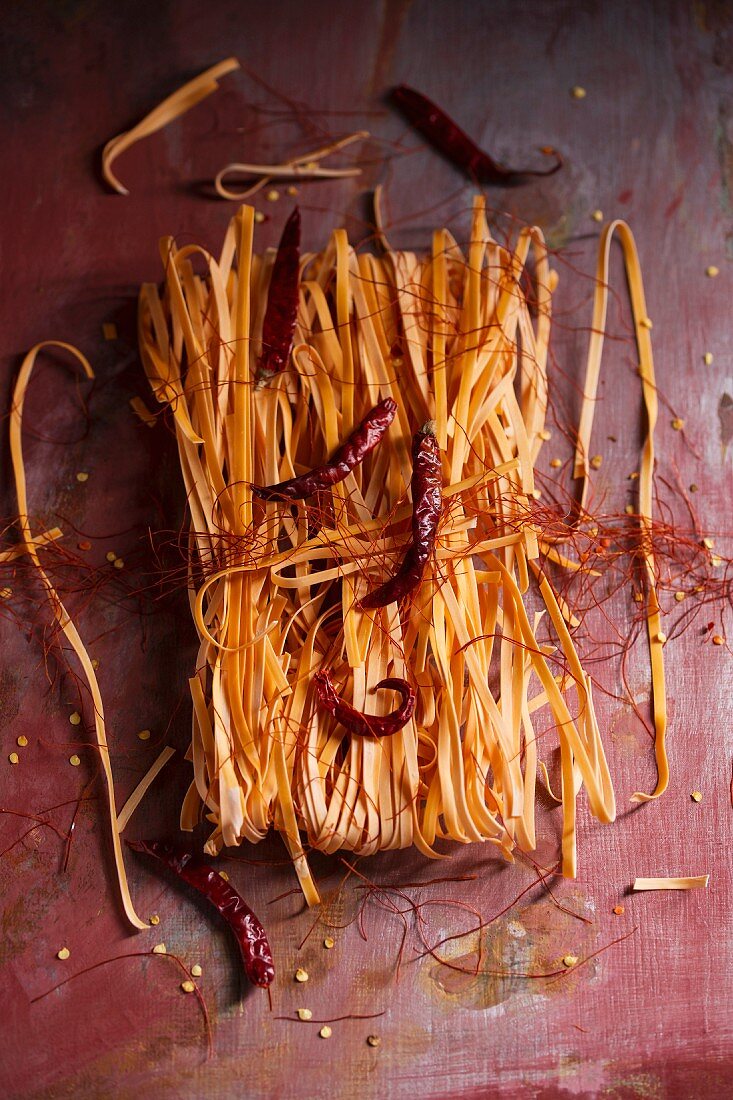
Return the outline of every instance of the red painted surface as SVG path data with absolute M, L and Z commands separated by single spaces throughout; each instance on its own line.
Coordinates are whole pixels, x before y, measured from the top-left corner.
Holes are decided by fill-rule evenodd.
M 150 582 L 153 564 L 146 531 L 178 528 L 182 501 L 173 442 L 161 426 L 151 432 L 130 414 L 128 399 L 146 391 L 135 352 L 134 297 L 141 280 L 158 278 L 157 237 L 169 233 L 217 247 L 233 207 L 210 198 L 208 182 L 223 163 L 308 148 L 310 135 L 252 107 L 283 105 L 243 73 L 226 78 L 216 96 L 118 161 L 130 198 L 107 194 L 96 177 L 99 147 L 181 82 L 233 53 L 280 91 L 318 110 L 354 111 L 349 118 L 313 115 L 323 128 L 369 127 L 375 161 L 360 181 L 303 188 L 304 243 L 317 248 L 340 217 L 356 241 L 367 233 L 365 190 L 384 181 L 396 244 L 425 249 L 439 220 L 465 235 L 470 191 L 451 168 L 425 149 L 384 165 L 385 141 L 419 147 L 382 99 L 392 82 L 412 82 L 453 112 L 476 138 L 510 164 L 551 143 L 566 155 L 563 173 L 490 199 L 517 219 L 540 223 L 554 246 L 562 248 L 554 392 L 574 413 L 592 285 L 572 271 L 592 272 L 596 208 L 628 218 L 640 242 L 664 409 L 659 428 L 659 476 L 700 485 L 694 500 L 704 531 L 730 531 L 731 473 L 721 441 L 726 393 L 733 394 L 731 311 L 733 216 L 733 13 L 726 3 L 323 3 L 68 3 L 6 6 L 2 29 L 2 338 L 4 398 L 22 352 L 42 338 L 70 339 L 89 355 L 97 372 L 86 423 L 66 366 L 45 360 L 29 399 L 28 422 L 65 446 L 28 439 L 30 505 L 39 519 L 63 526 L 68 547 L 89 536 L 88 560 L 106 573 L 105 553 L 112 548 L 128 563 L 82 610 L 79 623 L 100 666 L 121 799 L 133 788 L 164 742 L 186 748 L 193 633 L 183 592 L 121 599 Z M 731 655 L 704 642 L 697 625 L 668 646 L 672 783 L 664 799 L 632 811 L 627 796 L 653 781 L 652 745 L 627 706 L 601 696 L 600 709 L 622 814 L 611 828 L 580 818 L 580 879 L 557 886 L 556 895 L 594 920 L 590 926 L 561 913 L 538 887 L 485 933 L 496 969 L 554 969 L 565 952 L 584 957 L 635 926 L 637 933 L 561 981 L 469 979 L 416 956 L 411 938 L 398 983 L 394 976 L 402 925 L 374 905 L 367 912 L 365 943 L 352 924 L 326 952 L 321 927 L 297 950 L 313 919 L 294 896 L 269 904 L 295 882 L 276 841 L 241 853 L 266 865 L 228 864 L 232 878 L 268 924 L 279 968 L 271 1016 L 265 995 L 240 989 L 234 950 L 219 927 L 167 883 L 131 858 L 131 883 L 141 913 L 160 913 L 158 929 L 130 937 L 117 911 L 101 804 L 82 804 L 66 873 L 60 838 L 42 826 L 12 847 L 29 823 L 6 815 L 0 821 L 2 1094 L 25 1100 L 56 1097 L 411 1097 L 660 1097 L 725 1095 L 733 1072 L 730 972 L 733 935 L 730 843 Z M 68 676 L 48 687 L 39 637 L 18 631 L 11 616 L 43 621 L 19 579 L 1 625 L 2 807 L 35 812 L 77 797 L 95 771 L 90 729 L 66 721 L 80 697 Z M 490 917 L 533 880 L 528 868 L 501 864 L 488 848 L 468 848 L 437 868 L 411 852 L 384 855 L 364 865 L 373 878 L 396 883 L 472 871 L 477 880 L 425 890 L 423 897 L 458 897 Z M 603 487 L 621 508 L 624 478 L 637 464 L 639 411 L 629 344 L 609 344 L 597 432 L 605 455 Z M 200 1015 L 172 963 L 159 958 L 122 960 L 94 971 L 35 1004 L 31 1000 L 71 973 L 126 951 L 147 950 L 159 940 L 205 972 L 200 981 L 212 1014 L 216 1054 L 207 1062 Z M 166 769 L 130 828 L 137 836 L 172 831 L 189 770 L 181 759 Z M 635 875 L 711 872 L 706 893 L 626 895 Z M 335 1024 L 331 1042 L 318 1039 L 316 1026 L 276 1020 L 302 1005 L 318 1017 L 385 1011 L 378 1020 Z M 642 701 L 648 689 L 647 653 L 641 646 L 630 660 L 631 687 Z M 458 911 L 438 906 L 431 917 L 436 935 L 467 927 Z M 272 220 L 259 231 L 260 246 L 275 242 L 285 210 L 261 202 Z M 2 514 L 12 516 L 7 443 L 2 439 Z M 618 692 L 618 667 L 611 659 L 593 666 L 604 685 Z M 548 810 L 540 856 L 551 860 L 558 824 Z M 340 866 L 315 860 L 316 873 L 336 886 Z M 17 768 L 5 762 L 21 733 L 29 738 Z M 609 322 L 625 334 L 623 295 Z M 116 322 L 119 339 L 105 343 L 100 326 Z M 674 412 L 686 419 L 684 438 L 669 427 Z M 311 972 L 307 986 L 292 983 L 296 965 Z M 64 830 L 74 806 L 49 815 Z M 611 610 L 622 624 L 629 606 L 619 598 Z M 588 89 L 582 102 L 568 95 L 575 83 Z M 351 916 L 351 893 L 333 921 Z

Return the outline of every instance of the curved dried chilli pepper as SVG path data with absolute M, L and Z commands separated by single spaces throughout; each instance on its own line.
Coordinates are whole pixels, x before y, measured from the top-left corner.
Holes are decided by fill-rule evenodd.
M 414 713 L 416 701 L 415 692 L 403 678 L 392 677 L 381 680 L 374 689 L 387 688 L 397 691 L 401 697 L 401 702 L 397 709 L 385 716 L 368 715 L 355 709 L 338 694 L 327 670 L 319 670 L 314 677 L 319 704 L 337 719 L 350 733 L 362 736 L 380 737 L 395 734 L 409 722 Z
M 402 84 L 394 88 L 391 95 L 392 100 L 405 117 L 428 141 L 439 152 L 467 175 L 473 182 L 511 186 L 521 184 L 527 176 L 550 176 L 562 167 L 563 159 L 555 149 L 542 150 L 554 155 L 558 162 L 546 170 L 534 169 L 514 170 L 502 166 L 483 150 L 437 105 L 421 93 L 406 85 Z
M 412 541 L 396 574 L 360 600 L 361 609 L 372 609 L 383 607 L 404 597 L 420 583 L 426 565 L 434 548 L 436 534 L 442 506 L 442 476 L 439 450 L 432 422 L 428 422 L 413 438 L 412 454 L 413 468 L 411 479 L 411 487 L 413 503 L 412 526 Z
M 300 256 L 300 211 L 296 206 L 283 229 L 273 265 L 262 332 L 262 353 L 257 364 L 256 381 L 265 382 L 284 369 L 288 361 L 292 346 L 297 316 Z
M 393 420 L 397 410 L 397 403 L 389 397 L 377 404 L 348 438 L 337 450 L 330 461 L 304 474 L 272 486 L 252 486 L 253 493 L 262 500 L 292 500 L 301 499 L 344 480 L 349 474 L 381 440 Z
M 216 908 L 235 935 L 243 961 L 245 973 L 250 982 L 262 988 L 268 987 L 274 979 L 275 971 L 271 950 L 264 928 L 258 918 L 231 884 L 223 878 L 212 864 L 182 848 L 155 841 L 127 841 L 128 846 L 133 850 L 156 858 L 183 881 L 197 891 Z

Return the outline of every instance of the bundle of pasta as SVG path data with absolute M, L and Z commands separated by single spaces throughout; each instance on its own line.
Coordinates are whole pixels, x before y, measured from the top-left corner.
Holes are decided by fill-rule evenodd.
M 165 286 L 143 285 L 138 308 L 142 358 L 155 396 L 172 411 L 187 498 L 190 601 L 201 644 L 191 686 L 193 781 L 182 807 L 181 828 L 191 830 L 204 815 L 213 825 L 206 850 L 262 839 L 272 826 L 283 836 L 309 903 L 319 900 L 305 857 L 308 848 L 366 854 L 413 845 L 430 858 L 443 840 L 494 843 L 508 859 L 515 845 L 529 851 L 535 844 L 535 787 L 538 764 L 537 712 L 546 707 L 560 747 L 564 874 L 575 874 L 575 802 L 584 785 L 591 813 L 606 823 L 615 817 L 614 797 L 589 684 L 568 629 L 573 612 L 554 591 L 543 562 L 568 562 L 543 536 L 532 471 L 544 436 L 552 291 L 556 283 L 540 230 L 524 228 L 512 253 L 490 236 L 482 199 L 477 198 L 467 256 L 447 230 L 435 231 L 430 256 L 387 250 L 383 256 L 356 253 L 338 228 L 322 253 L 304 254 L 296 265 L 293 353 L 273 355 L 273 317 L 288 328 L 282 281 L 298 254 L 292 243 L 260 256 L 253 252 L 254 210 L 244 206 L 231 222 L 218 260 L 201 248 L 162 241 Z M 439 452 L 442 505 L 436 530 L 416 558 L 415 515 L 422 503 L 413 465 L 413 439 L 426 423 Z M 332 483 L 301 477 L 333 457 L 380 401 L 395 412 L 376 443 L 346 464 Z M 603 324 L 594 327 L 575 475 L 585 476 Z M 530 585 L 539 591 L 557 646 L 537 642 L 538 620 L 525 606 Z M 296 478 L 312 495 L 300 500 L 260 489 Z M 650 343 L 640 347 L 645 398 L 653 392 Z M 401 729 L 376 721 L 394 710 L 394 686 L 402 692 Z M 629 230 L 620 233 L 632 279 L 637 263 Z M 385 586 L 391 576 L 405 576 L 407 558 L 415 566 L 410 584 Z M 605 281 L 600 280 L 596 306 L 605 315 Z M 606 258 L 613 224 L 602 239 Z M 534 250 L 532 279 L 524 265 Z M 390 601 L 368 598 L 381 589 Z M 553 748 L 544 734 L 542 756 Z M 653 561 L 647 559 L 653 597 Z

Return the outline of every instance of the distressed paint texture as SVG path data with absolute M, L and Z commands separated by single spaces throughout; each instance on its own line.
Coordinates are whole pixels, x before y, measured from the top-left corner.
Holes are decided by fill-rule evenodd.
M 345 119 L 314 113 L 318 127 L 367 126 L 381 138 L 419 145 L 382 98 L 395 81 L 413 83 L 445 106 L 500 159 L 513 164 L 547 143 L 562 149 L 567 167 L 555 176 L 489 199 L 517 219 L 539 223 L 573 266 L 592 273 L 596 208 L 631 221 L 644 265 L 660 382 L 666 401 L 659 428 L 660 475 L 700 486 L 695 501 L 704 530 L 731 529 L 732 237 L 733 10 L 727 2 L 417 2 L 143 3 L 48 2 L 5 6 L 0 33 L 2 172 L 2 395 L 5 402 L 22 351 L 51 336 L 78 343 L 97 369 L 86 428 L 78 393 L 60 362 L 46 362 L 29 398 L 28 415 L 45 441 L 28 440 L 29 489 L 35 516 L 92 539 L 88 560 L 103 571 L 111 548 L 128 566 L 81 614 L 81 627 L 99 664 L 121 797 L 127 795 L 164 742 L 184 749 L 189 729 L 185 683 L 195 652 L 185 595 L 174 589 L 156 604 L 120 598 L 148 582 L 153 565 L 146 529 L 177 531 L 183 507 L 176 456 L 165 428 L 147 429 L 128 410 L 129 397 L 146 392 L 135 350 L 134 297 L 140 281 L 158 277 L 157 237 L 167 233 L 217 247 L 233 208 L 211 198 L 209 180 L 227 160 L 260 160 L 309 145 L 315 135 L 253 110 L 255 104 L 287 108 L 243 74 L 227 77 L 215 97 L 118 161 L 130 198 L 107 194 L 96 177 L 99 147 L 186 78 L 233 53 L 280 91 L 319 110 L 365 111 Z M 337 946 L 324 952 L 321 928 L 298 950 L 312 920 L 296 895 L 268 904 L 294 884 L 287 865 L 231 864 L 230 875 L 268 924 L 280 974 L 270 1014 L 265 996 L 239 988 L 235 954 L 220 927 L 147 868 L 130 859 L 131 884 L 141 912 L 161 914 L 156 930 L 128 937 L 114 902 L 107 837 L 99 800 L 82 803 L 67 872 L 58 836 L 40 825 L 9 849 L 28 823 L 0 819 L 0 886 L 3 902 L 0 972 L 4 1001 L 0 1092 L 17 1100 L 154 1094 L 160 1098 L 375 1097 L 707 1097 L 725 1094 L 733 1072 L 731 1009 L 731 660 L 726 648 L 711 649 L 695 626 L 668 646 L 672 783 L 663 800 L 632 810 L 627 797 L 654 781 L 651 741 L 626 706 L 597 692 L 622 815 L 612 828 L 580 818 L 580 880 L 554 887 L 559 900 L 594 921 L 586 925 L 559 911 L 538 887 L 484 934 L 485 956 L 498 970 L 554 970 L 566 953 L 583 957 L 637 925 L 636 934 L 561 980 L 468 978 L 419 956 L 410 936 L 398 982 L 394 979 L 402 923 L 375 905 L 367 911 L 365 943 L 354 926 L 333 933 Z M 76 797 L 95 772 L 89 729 L 69 726 L 68 712 L 85 703 L 68 677 L 47 686 L 40 637 L 18 631 L 6 607 L 1 621 L 2 807 L 40 810 Z M 356 240 L 367 235 L 365 189 L 383 180 L 397 246 L 428 248 L 430 227 L 444 219 L 465 236 L 470 190 L 448 165 L 425 150 L 381 165 L 386 146 L 373 140 L 374 162 L 362 180 L 301 188 L 305 245 L 319 248 L 336 215 Z M 533 879 L 531 869 L 471 847 L 436 867 L 414 853 L 384 854 L 364 866 L 373 878 L 390 883 L 472 871 L 476 880 L 427 889 L 422 896 L 460 899 L 488 916 L 503 909 Z M 637 466 L 639 415 L 633 356 L 625 340 L 609 344 L 596 435 L 606 460 L 596 486 L 622 507 L 624 478 Z M 561 259 L 555 393 L 576 414 L 591 287 Z M 198 1008 L 169 961 L 127 959 L 95 971 L 33 1005 L 30 1000 L 78 968 L 161 941 L 203 970 L 202 985 L 212 1012 L 217 1054 L 207 1063 Z M 189 772 L 179 753 L 133 824 L 138 835 L 172 832 Z M 635 875 L 711 872 L 707 892 L 626 896 Z M 318 1039 L 316 1026 L 277 1021 L 303 1005 L 317 1017 L 385 1011 L 378 1020 L 335 1024 L 330 1044 Z M 468 912 L 439 906 L 430 911 L 435 939 L 470 926 Z M 648 657 L 642 645 L 629 660 L 629 681 L 642 706 L 648 694 Z M 259 246 L 276 242 L 285 212 L 282 199 L 258 231 Z M 0 514 L 12 515 L 7 444 L 3 436 Z M 547 807 L 540 858 L 551 861 L 559 827 Z M 619 690 L 618 667 L 610 660 L 593 668 L 610 692 Z M 609 317 L 615 333 L 629 335 L 622 292 Z M 249 860 L 283 860 L 275 841 L 244 853 Z M 335 925 L 350 919 L 355 903 L 351 894 L 331 909 Z M 343 869 L 316 859 L 316 872 L 335 888 Z M 4 763 L 21 733 L 30 741 L 15 769 Z M 41 625 L 33 600 L 12 607 Z M 623 627 L 630 608 L 619 598 L 611 610 Z M 476 945 L 461 940 L 449 953 L 460 960 Z M 312 975 L 305 987 L 290 980 L 297 965 Z M 119 338 L 103 340 L 102 323 L 115 322 Z M 685 417 L 685 435 L 671 431 L 671 416 Z M 74 806 L 51 815 L 65 829 Z M 583 101 L 568 94 L 575 83 L 588 90 Z

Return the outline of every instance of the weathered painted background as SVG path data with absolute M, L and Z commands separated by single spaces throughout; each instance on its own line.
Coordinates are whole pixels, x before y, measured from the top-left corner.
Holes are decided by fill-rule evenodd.
M 397 141 L 419 146 L 383 101 L 389 85 L 404 79 L 436 97 L 500 158 L 524 164 L 540 145 L 554 144 L 567 156 L 563 173 L 489 200 L 523 221 L 537 221 L 561 254 L 555 394 L 575 410 L 589 315 L 590 275 L 597 230 L 591 210 L 627 217 L 637 235 L 644 269 L 664 408 L 659 428 L 660 476 L 699 486 L 694 502 L 704 531 L 731 531 L 730 397 L 733 393 L 733 5 L 725 2 L 390 2 L 49 2 L 3 5 L 0 46 L 2 396 L 5 406 L 21 353 L 42 338 L 70 339 L 88 354 L 97 371 L 86 428 L 78 391 L 61 362 L 44 361 L 29 398 L 29 486 L 34 514 L 65 529 L 67 546 L 92 538 L 86 558 L 107 577 L 105 553 L 114 548 L 127 565 L 83 610 L 81 627 L 99 661 L 121 797 L 128 793 L 164 743 L 186 744 L 192 632 L 183 593 L 141 603 L 121 597 L 149 582 L 154 567 L 145 531 L 178 528 L 182 503 L 173 442 L 161 425 L 151 432 L 130 414 L 128 399 L 145 391 L 135 350 L 134 297 L 140 280 L 158 278 L 157 240 L 163 233 L 217 247 L 233 207 L 211 197 L 209 182 L 221 164 L 308 148 L 311 137 L 282 116 L 290 109 L 245 73 L 228 76 L 216 96 L 118 162 L 131 197 L 108 195 L 97 179 L 99 147 L 182 81 L 232 53 L 281 93 L 307 105 L 308 117 L 330 131 L 365 125 L 373 132 L 371 167 L 359 181 L 302 189 L 305 244 L 319 248 L 333 223 L 343 219 L 355 241 L 367 234 L 365 190 L 386 183 L 395 243 L 422 248 L 437 218 L 465 237 L 470 191 L 452 169 L 425 150 L 383 163 Z M 40 825 L 14 845 L 31 823 L 5 814 L 0 821 L 2 1095 L 27 1100 L 68 1097 L 236 1098 L 241 1097 L 707 1097 L 727 1094 L 733 1074 L 731 995 L 731 657 L 702 637 L 707 614 L 668 647 L 672 783 L 663 800 L 632 811 L 627 796 L 654 781 L 650 741 L 628 707 L 604 697 L 599 700 L 622 813 L 612 828 L 581 819 L 579 880 L 556 887 L 559 898 L 594 920 L 589 926 L 561 913 L 537 887 L 485 933 L 493 969 L 553 970 L 566 952 L 583 957 L 637 925 L 636 934 L 561 981 L 468 979 L 415 956 L 410 938 L 398 984 L 399 920 L 373 905 L 367 910 L 365 943 L 354 926 L 334 934 L 336 947 L 324 952 L 321 928 L 297 951 L 312 919 L 294 896 L 269 904 L 294 883 L 286 865 L 226 865 L 270 928 L 280 972 L 271 1015 L 265 995 L 240 990 L 234 951 L 220 927 L 136 860 L 128 863 L 141 913 L 160 913 L 160 928 L 131 938 L 120 920 L 111 881 L 107 834 L 98 800 L 82 803 L 66 872 L 61 839 Z M 40 637 L 18 630 L 12 615 L 42 627 L 42 614 L 17 581 L 0 620 L 0 806 L 35 813 L 76 798 L 95 771 L 89 731 L 66 720 L 80 700 L 69 678 L 47 686 Z M 639 401 L 621 279 L 610 325 L 622 339 L 609 345 L 597 437 L 606 459 L 599 487 L 620 510 L 639 440 Z M 475 870 L 476 881 L 426 889 L 420 897 L 459 897 L 491 916 L 533 880 L 526 865 L 505 866 L 487 849 L 471 848 L 437 869 L 412 853 L 386 855 L 366 866 L 374 879 L 397 882 Z M 96 970 L 33 1005 L 30 1000 L 78 969 L 158 941 L 204 969 L 201 983 L 212 1014 L 216 1054 L 206 1062 L 200 1014 L 170 962 L 130 958 Z M 188 775 L 183 761 L 168 767 L 132 828 L 139 834 L 170 830 Z M 626 896 L 635 875 L 711 872 L 708 892 Z M 340 1023 L 327 1043 L 313 1026 L 275 1019 L 304 1004 L 318 1017 L 385 1011 L 378 1020 Z M 629 663 L 631 688 L 644 703 L 648 657 L 642 645 Z M 435 936 L 467 926 L 457 911 L 437 906 L 431 915 Z M 2 515 L 13 515 L 7 442 L 2 439 Z M 284 214 L 282 199 L 260 231 L 261 246 L 275 242 Z M 541 857 L 551 860 L 558 824 L 548 811 Z M 610 661 L 594 667 L 604 685 L 619 691 L 618 668 Z M 243 853 L 251 860 L 282 859 L 275 842 Z M 47 815 L 64 831 L 74 808 L 69 804 Z M 6 762 L 20 734 L 29 738 L 16 768 Z M 623 630 L 630 606 L 621 598 L 609 606 Z M 340 868 L 321 862 L 316 869 L 336 886 Z M 307 987 L 291 981 L 299 964 L 311 972 Z M 117 340 L 102 339 L 102 323 L 117 324 Z M 669 427 L 673 415 L 685 418 L 685 437 Z M 333 920 L 350 917 L 351 893 Z

